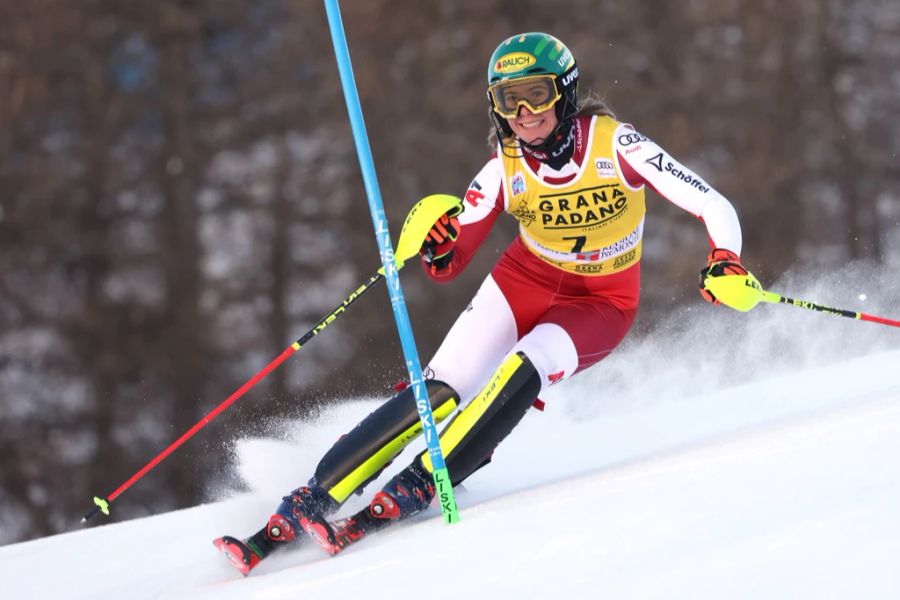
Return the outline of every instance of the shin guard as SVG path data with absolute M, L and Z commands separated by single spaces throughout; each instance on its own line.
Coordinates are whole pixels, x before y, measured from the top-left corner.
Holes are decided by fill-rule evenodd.
M 423 432 L 412 387 L 408 387 L 383 404 L 338 441 L 324 456 L 317 467 L 313 480 L 316 485 L 321 487 L 339 505 L 355 492 L 377 477 L 388 464 L 412 441 Z M 458 406 L 458 394 L 446 384 L 438 381 L 426 382 L 435 423 L 445 420 Z
M 482 390 L 461 412 L 454 417 L 441 433 L 440 442 L 452 483 L 454 487 L 489 461 L 494 450 L 522 419 L 540 392 L 541 386 L 540 376 L 526 355 L 519 352 L 507 357 Z M 416 458 L 429 473 L 433 472 L 430 456 L 425 452 Z

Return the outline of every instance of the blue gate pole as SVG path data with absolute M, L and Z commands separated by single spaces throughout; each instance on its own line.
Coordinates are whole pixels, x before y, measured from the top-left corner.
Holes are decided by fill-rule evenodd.
M 369 205 L 386 281 L 406 363 L 433 470 L 433 476 L 444 519 L 448 523 L 454 523 L 460 519 L 433 416 L 404 297 L 394 258 L 394 252 L 385 214 L 354 76 L 339 7 L 338 0 L 325 0 L 325 7 L 345 99 Z

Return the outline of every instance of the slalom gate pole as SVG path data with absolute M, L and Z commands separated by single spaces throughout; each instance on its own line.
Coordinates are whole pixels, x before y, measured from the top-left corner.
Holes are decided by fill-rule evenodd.
M 109 505 L 125 491 L 194 435 L 240 398 L 249 390 L 323 330 L 369 289 L 385 277 L 380 270 L 354 291 L 337 307 L 320 321 L 309 331 L 288 347 L 284 351 L 248 380 L 225 400 L 206 415 L 109 495 L 102 497 L 94 497 L 95 506 L 80 520 L 84 523 L 99 512 L 109 515 Z
M 404 297 L 394 260 L 394 255 L 363 116 L 351 63 L 338 0 L 325 0 L 325 7 L 341 81 L 368 200 L 375 233 L 393 310 L 409 375 L 433 468 L 433 476 L 444 519 L 448 523 L 459 521 L 459 515 L 433 416 Z

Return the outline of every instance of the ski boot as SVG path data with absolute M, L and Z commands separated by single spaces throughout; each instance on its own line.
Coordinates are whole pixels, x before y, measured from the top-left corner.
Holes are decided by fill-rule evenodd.
M 435 490 L 431 477 L 417 459 L 388 483 L 383 490 L 378 492 L 368 506 L 353 516 L 329 522 L 322 514 L 300 518 L 300 526 L 327 552 L 333 556 L 341 552 L 348 546 L 394 522 L 408 518 L 426 509 L 435 495 Z
M 239 571 L 245 576 L 265 558 L 273 552 L 299 539 L 298 534 L 301 530 L 298 519 L 306 515 L 311 516 L 330 513 L 337 509 L 337 503 L 321 488 L 315 485 L 300 487 L 284 498 L 276 513 L 271 516 L 265 526 L 247 539 L 242 540 L 229 536 L 224 536 L 213 541 L 216 548 L 220 550 Z

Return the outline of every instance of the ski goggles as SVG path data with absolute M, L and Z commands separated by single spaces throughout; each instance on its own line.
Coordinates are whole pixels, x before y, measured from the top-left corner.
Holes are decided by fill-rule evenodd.
M 520 78 L 512 80 L 499 82 L 489 86 L 488 90 L 495 112 L 504 118 L 511 119 L 517 117 L 520 106 L 525 106 L 533 113 L 538 113 L 549 110 L 561 96 L 557 90 L 555 75 L 548 75 L 544 74 Z

